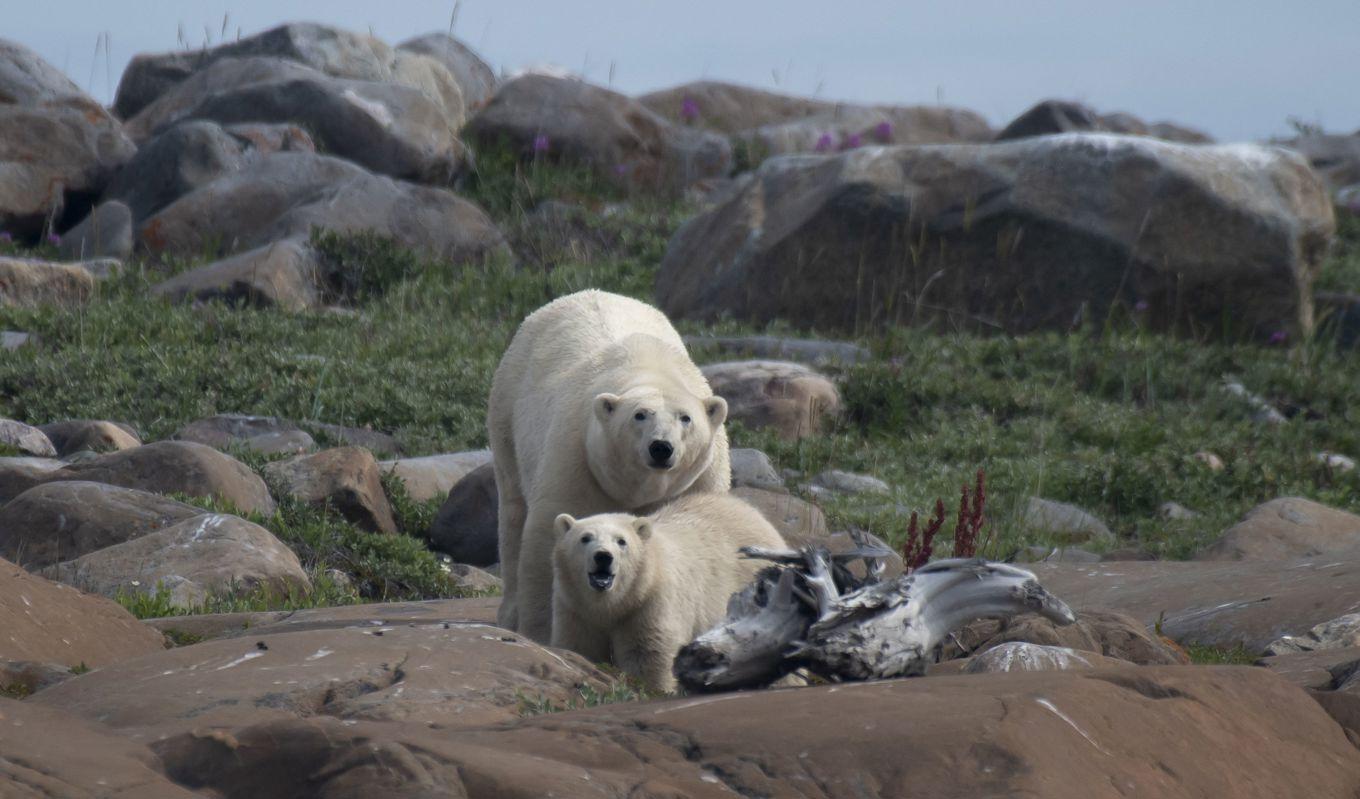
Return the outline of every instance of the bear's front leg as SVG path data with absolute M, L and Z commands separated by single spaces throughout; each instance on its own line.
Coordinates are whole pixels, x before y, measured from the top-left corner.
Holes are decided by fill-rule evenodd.
M 552 561 L 556 534 L 552 523 L 558 510 L 554 507 L 552 513 L 539 508 L 531 508 L 524 529 L 519 556 L 516 605 L 517 617 L 517 632 L 541 644 L 549 644 L 552 637 L 552 600 L 553 570 Z
M 642 623 L 628 629 L 614 630 L 612 646 L 615 664 L 626 673 L 640 680 L 650 693 L 673 693 L 677 686 L 672 669 L 675 656 L 685 641 L 662 625 Z
M 553 602 L 552 647 L 574 651 L 594 663 L 610 663 L 610 642 L 608 633 L 601 630 L 579 614 L 560 594 L 555 592 Z

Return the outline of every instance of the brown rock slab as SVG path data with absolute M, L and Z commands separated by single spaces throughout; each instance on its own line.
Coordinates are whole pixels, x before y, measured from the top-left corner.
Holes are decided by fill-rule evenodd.
M 118 604 L 102 597 L 92 596 L 28 573 L 8 561 L 0 560 L 0 659 L 51 662 L 73 667 L 83 664 L 96 668 L 162 649 L 164 645 L 161 634 L 144 626 Z
M 80 451 L 90 451 L 101 453 L 130 449 L 143 444 L 131 426 L 115 422 L 100 420 L 67 420 L 39 426 L 52 442 L 59 456 L 63 457 Z
M 785 439 L 792 440 L 817 434 L 823 427 L 825 421 L 840 412 L 840 395 L 833 381 L 806 366 L 797 363 L 776 361 L 738 361 L 710 364 L 701 369 L 715 394 L 723 397 L 729 404 L 729 417 L 753 428 L 773 427 Z
M 1317 690 L 1331 690 L 1336 686 L 1338 673 L 1351 673 L 1360 662 L 1360 647 L 1344 648 L 1278 655 L 1261 658 L 1256 665 L 1265 667 L 1290 682 L 1302 688 Z
M 1186 665 L 1190 661 L 1182 652 L 1157 638 L 1155 634 L 1135 619 L 1122 613 L 1082 610 L 1075 624 L 1061 627 L 1036 614 L 1023 614 L 1005 622 L 989 619 L 975 621 L 954 632 L 943 648 L 942 659 L 952 659 L 972 654 L 980 654 L 1007 643 L 1020 642 L 1096 653 L 1113 659 L 1141 665 Z
M 1360 553 L 1343 553 L 1326 557 L 1283 561 L 1186 562 L 1162 561 L 1103 562 L 1096 564 L 1039 563 L 1031 567 L 1045 588 L 1075 608 L 1123 611 L 1149 627 L 1160 621 L 1162 633 L 1176 642 L 1230 648 L 1241 646 L 1256 653 L 1284 635 L 1301 635 L 1318 624 L 1360 609 Z
M 99 721 L 136 739 L 153 740 L 161 735 L 193 729 L 229 728 L 271 719 L 322 714 L 348 720 L 410 720 L 445 726 L 478 726 L 518 719 L 522 701 L 542 698 L 564 704 L 584 684 L 603 692 L 613 681 L 576 654 L 545 648 L 506 630 L 481 623 L 448 623 L 368 625 L 302 631 L 262 628 L 239 637 L 225 638 L 165 651 L 70 680 L 39 693 L 29 700 Z
M 166 777 L 156 756 L 143 745 L 127 741 L 124 737 L 63 712 L 29 703 L 0 698 L 0 789 L 0 794 L 15 799 L 37 799 L 41 797 L 81 799 L 191 799 L 202 795 L 179 786 Z
M 1360 516 L 1297 497 L 1281 497 L 1265 503 L 1251 510 L 1242 521 L 1230 528 L 1215 542 L 1195 557 L 1200 560 L 1286 560 L 1354 550 L 1360 546 Z
M 203 514 L 202 509 L 152 493 L 100 483 L 73 480 L 39 484 L 0 507 L 0 555 L 33 570 L 53 565 L 147 534 Z
M 526 719 L 490 729 L 432 729 L 410 724 L 349 724 L 327 717 L 273 721 L 221 735 L 183 734 L 156 744 L 170 774 L 194 787 L 253 797 L 400 795 L 601 797 L 605 796 L 950 797 L 1209 797 L 1350 796 L 1360 789 L 1360 756 L 1335 722 L 1301 691 L 1263 670 L 1239 667 L 1132 667 L 1086 671 L 973 675 L 754 692 L 654 703 L 613 705 Z
M 94 292 L 94 278 L 89 271 L 77 263 L 62 263 L 22 258 L 0 257 L 0 307 L 35 307 L 45 305 L 70 306 L 83 304 Z
M 321 267 L 314 251 L 300 237 L 271 243 L 179 274 L 153 288 L 153 293 L 177 301 L 202 301 L 219 300 L 230 303 L 297 311 L 318 307 L 321 303 L 322 293 L 320 284 Z
M 194 608 L 213 596 L 250 594 L 260 589 L 278 596 L 305 595 L 311 591 L 311 582 L 294 553 L 266 529 L 238 517 L 224 514 L 202 514 L 122 543 L 112 545 L 45 569 L 43 575 L 83 590 L 114 598 L 120 593 L 155 595 L 162 587 L 170 592 L 170 601 L 175 607 Z
M 380 469 L 371 452 L 359 447 L 340 447 L 269 464 L 265 470 L 266 474 L 281 485 L 287 493 L 300 501 L 319 506 L 329 506 L 354 523 L 366 529 L 379 532 L 396 533 L 396 523 L 381 484 Z

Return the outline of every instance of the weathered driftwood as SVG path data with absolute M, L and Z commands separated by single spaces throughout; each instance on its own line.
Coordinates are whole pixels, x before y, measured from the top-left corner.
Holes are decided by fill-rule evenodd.
M 833 555 L 823 548 L 810 547 L 799 550 L 744 549 L 741 554 L 778 564 L 761 572 L 754 583 L 729 601 L 726 620 L 685 646 L 677 656 L 673 670 L 679 682 L 690 691 L 717 691 L 764 686 L 797 669 L 806 669 L 830 680 L 868 680 L 922 674 L 938 646 L 953 630 L 976 618 L 1002 618 L 1035 611 L 1063 625 L 1076 620 L 1070 608 L 1042 588 L 1033 573 L 1013 566 L 979 559 L 952 559 L 933 562 L 908 575 L 882 581 L 883 559 L 891 552 L 876 541 L 861 540 L 858 550 Z M 866 578 L 856 578 L 847 565 L 854 560 L 864 560 Z

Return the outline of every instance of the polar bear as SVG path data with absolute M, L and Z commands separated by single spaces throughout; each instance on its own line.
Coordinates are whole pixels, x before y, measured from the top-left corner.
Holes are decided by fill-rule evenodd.
M 682 646 L 723 619 L 730 596 L 744 588 L 767 563 L 739 557 L 738 550 L 745 545 L 784 549 L 785 541 L 759 511 L 730 494 L 690 494 L 671 502 L 647 517 L 610 513 L 577 520 L 565 513 L 555 518 L 557 541 L 553 556 L 554 577 L 552 646 L 570 649 L 597 662 L 611 662 L 655 691 L 674 691 L 673 660 Z
M 544 644 L 551 640 L 553 521 L 560 512 L 583 516 L 608 512 L 644 512 L 689 491 L 726 492 L 730 486 L 730 467 L 725 422 L 728 404 L 715 394 L 687 354 L 683 342 L 664 314 L 643 302 L 591 289 L 560 298 L 529 315 L 515 334 L 495 374 L 489 402 L 488 427 L 499 498 L 498 532 L 504 593 L 497 622 Z

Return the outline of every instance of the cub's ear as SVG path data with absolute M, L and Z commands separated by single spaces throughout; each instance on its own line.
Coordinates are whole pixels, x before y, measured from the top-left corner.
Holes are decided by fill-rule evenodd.
M 564 535 L 569 532 L 576 523 L 577 520 L 568 514 L 564 513 L 559 515 L 555 518 L 554 525 L 555 529 L 558 535 Z
M 713 396 L 704 401 L 705 412 L 711 425 L 715 427 L 723 424 L 727 418 L 728 408 L 726 400 L 719 396 Z
M 609 393 L 602 393 L 595 397 L 593 404 L 596 416 L 602 422 L 606 422 L 619 405 L 621 398 L 617 395 Z
M 633 523 L 634 530 L 640 539 L 644 541 L 648 540 L 652 534 L 652 526 L 648 519 L 644 518 L 636 518 Z

